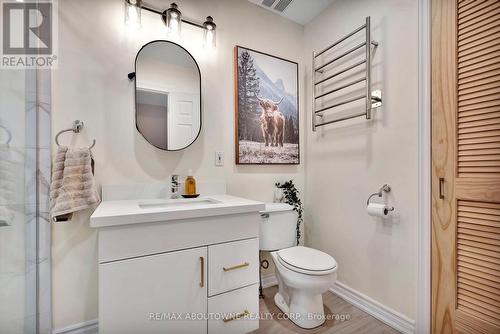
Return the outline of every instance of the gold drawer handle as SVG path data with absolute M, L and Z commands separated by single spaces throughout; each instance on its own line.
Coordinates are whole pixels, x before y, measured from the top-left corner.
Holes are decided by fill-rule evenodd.
M 230 317 L 224 318 L 223 317 L 223 322 L 225 323 L 242 318 L 243 317 L 251 315 L 249 314 L 251 313 L 247 310 L 244 310 L 244 312 L 236 314 Z
M 250 266 L 249 265 L 248 261 L 247 263 L 246 261 L 245 263 L 238 265 L 230 267 L 223 267 L 223 269 L 225 272 L 238 269 L 246 267 Z
M 199 259 L 200 259 L 201 274 L 200 281 L 200 287 L 204 287 L 205 283 L 204 282 L 204 257 L 200 257 Z

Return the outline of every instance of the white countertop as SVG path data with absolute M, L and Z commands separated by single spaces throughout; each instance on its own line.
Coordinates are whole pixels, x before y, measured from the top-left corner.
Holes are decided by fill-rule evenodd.
M 90 226 L 95 228 L 142 223 L 161 222 L 176 220 L 214 216 L 246 213 L 253 212 L 257 213 L 265 208 L 264 203 L 232 196 L 228 195 L 210 195 L 208 196 L 202 196 L 196 199 L 149 199 L 121 200 L 103 201 L 97 208 L 90 218 Z M 167 205 L 162 206 L 163 202 Z

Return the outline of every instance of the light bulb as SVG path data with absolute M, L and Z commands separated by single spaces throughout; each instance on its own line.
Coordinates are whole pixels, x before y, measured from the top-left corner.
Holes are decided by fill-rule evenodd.
M 180 37 L 181 28 L 182 20 L 182 15 L 175 3 L 171 3 L 170 8 L 163 12 L 162 18 L 167 28 L 167 35 L 171 38 L 176 39 Z
M 125 0 L 125 24 L 130 27 L 133 28 L 140 28 L 141 26 L 141 1 L 139 0 Z
M 213 20 L 212 16 L 208 16 L 206 20 L 203 24 L 204 30 L 204 37 L 203 46 L 208 49 L 213 48 L 215 48 L 216 44 L 216 25 Z
M 177 20 L 173 20 L 170 22 L 170 26 L 168 28 L 168 35 L 172 37 L 178 37 L 180 33 L 180 31 L 179 26 L 180 26 L 178 21 Z
M 213 31 L 209 30 L 210 31 L 207 31 L 205 39 L 205 46 L 209 48 L 213 47 L 214 45 L 214 38 Z

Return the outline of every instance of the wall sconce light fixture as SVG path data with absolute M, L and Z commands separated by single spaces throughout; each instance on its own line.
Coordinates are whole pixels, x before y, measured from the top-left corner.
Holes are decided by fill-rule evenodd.
M 216 25 L 213 20 L 212 16 L 208 16 L 203 24 L 204 30 L 204 46 L 208 48 L 215 48 L 216 44 Z
M 125 0 L 125 24 L 133 28 L 140 28 L 141 24 L 141 12 L 142 0 Z
M 163 12 L 162 18 L 167 28 L 167 35 L 174 37 L 180 37 L 181 28 L 182 20 L 182 15 L 178 8 L 177 4 L 172 3 L 168 9 Z
M 125 0 L 125 21 L 127 25 L 134 26 L 140 29 L 141 21 L 141 10 L 143 9 L 156 14 L 160 15 L 167 28 L 167 34 L 169 37 L 176 38 L 180 36 L 181 28 L 182 24 L 184 23 L 203 29 L 203 46 L 209 48 L 216 47 L 216 25 L 212 17 L 208 16 L 205 22 L 201 24 L 187 19 L 183 17 L 181 12 L 178 8 L 177 4 L 173 3 L 170 6 L 167 10 L 161 11 L 148 6 L 143 3 L 142 0 Z

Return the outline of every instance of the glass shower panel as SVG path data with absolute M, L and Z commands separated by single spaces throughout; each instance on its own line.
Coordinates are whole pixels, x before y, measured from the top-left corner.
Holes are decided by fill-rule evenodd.
M 36 333 L 37 329 L 37 194 L 37 135 L 36 75 L 33 70 L 0 70 L 0 77 L 0 333 Z

